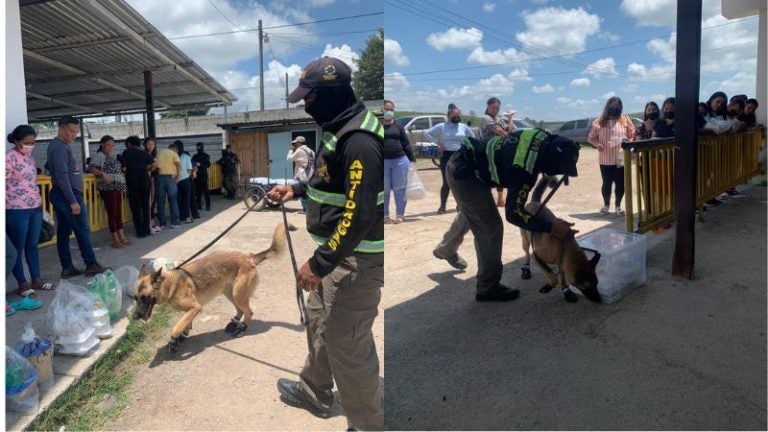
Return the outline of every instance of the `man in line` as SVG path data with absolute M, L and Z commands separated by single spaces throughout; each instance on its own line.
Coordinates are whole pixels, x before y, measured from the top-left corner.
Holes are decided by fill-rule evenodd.
M 202 209 L 202 202 L 204 197 L 205 207 L 206 211 L 210 211 L 210 193 L 208 187 L 208 171 L 207 171 L 211 164 L 209 155 L 204 150 L 204 145 L 201 141 L 196 144 L 197 153 L 192 158 L 192 164 L 196 167 L 197 171 L 194 182 L 195 190 L 196 204 L 198 209 Z
M 88 209 L 83 199 L 83 173 L 76 160 L 71 148 L 79 132 L 79 120 L 70 116 L 64 116 L 59 120 L 57 136 L 50 142 L 47 152 L 47 165 L 51 175 L 52 187 L 49 198 L 56 214 L 57 240 L 57 250 L 62 268 L 61 277 L 65 279 L 84 274 L 91 276 L 104 272 L 107 268 L 102 267 L 96 260 L 90 237 L 90 229 L 88 215 Z M 69 236 L 74 232 L 86 268 L 84 272 L 74 266 L 69 245 Z
M 547 232 L 560 239 L 574 235 L 573 224 L 560 219 L 550 223 L 529 213 L 524 207 L 539 174 L 577 176 L 578 144 L 540 129 L 513 132 L 504 137 L 495 137 L 486 142 L 473 139 L 465 140 L 463 149 L 455 153 L 449 161 L 446 176 L 460 210 L 440 244 L 433 252 L 435 257 L 448 260 L 454 268 L 466 268 L 466 262 L 457 256 L 457 251 L 466 232 L 473 231 L 478 265 L 476 296 L 476 301 L 508 301 L 516 299 L 520 291 L 501 285 L 503 224 L 489 189 L 493 186 L 501 186 L 508 189 L 505 207 L 507 221 L 519 227 L 534 232 Z
M 311 292 L 308 299 L 308 354 L 298 382 L 280 378 L 277 384 L 282 400 L 290 405 L 305 409 L 320 417 L 327 418 L 332 411 L 334 380 L 338 387 L 342 406 L 352 429 L 379 430 L 383 428 L 382 392 L 379 375 L 379 364 L 372 331 L 383 284 L 383 126 L 355 95 L 351 85 L 351 70 L 346 64 L 335 58 L 324 57 L 309 64 L 302 73 L 299 85 L 287 99 L 292 104 L 304 99 L 305 110 L 323 129 L 322 145 L 318 147 L 314 174 L 307 183 L 301 182 L 294 186 L 282 185 L 270 190 L 270 199 L 286 201 L 294 197 L 308 196 L 307 213 L 307 229 L 319 247 L 302 266 L 298 275 L 298 286 Z
M 165 208 L 167 199 L 170 207 L 171 217 L 171 223 L 170 228 L 180 228 L 180 221 L 178 199 L 178 189 L 177 184 L 180 178 L 181 172 L 181 165 L 178 153 L 178 146 L 174 143 L 167 148 L 159 152 L 156 159 L 156 164 L 158 168 L 158 188 L 156 195 L 158 218 L 161 227 L 166 228 Z
M 294 178 L 297 180 L 305 183 L 308 182 L 312 174 L 315 156 L 314 151 L 307 146 L 305 137 L 301 136 L 297 136 L 291 143 L 291 148 L 287 155 L 287 160 L 294 163 Z M 306 212 L 307 197 L 301 197 L 300 200 L 302 207 L 302 211 Z
M 240 162 L 236 154 L 231 151 L 231 146 L 228 144 L 222 152 L 222 157 L 218 162 L 221 166 L 223 178 L 223 184 L 226 191 L 226 199 L 234 200 L 235 198 L 237 183 L 237 166 Z

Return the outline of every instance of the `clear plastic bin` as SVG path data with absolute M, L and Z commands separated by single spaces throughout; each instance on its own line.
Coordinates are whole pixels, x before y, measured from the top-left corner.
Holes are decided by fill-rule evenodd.
M 607 228 L 603 228 L 587 235 L 577 240 L 581 247 L 597 250 L 601 254 L 601 258 L 596 269 L 598 280 L 598 289 L 603 303 L 612 303 L 617 301 L 634 289 L 646 283 L 646 239 L 644 235 L 625 232 Z

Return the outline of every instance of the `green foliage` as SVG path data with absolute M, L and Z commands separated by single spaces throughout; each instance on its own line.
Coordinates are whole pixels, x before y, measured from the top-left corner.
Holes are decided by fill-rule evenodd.
M 205 107 L 203 108 L 197 108 L 185 110 L 170 110 L 160 113 L 161 119 L 180 118 L 184 118 L 186 116 L 190 117 L 197 116 L 204 116 L 208 114 L 210 107 Z
M 384 98 L 384 38 L 383 31 L 380 30 L 379 34 L 370 37 L 359 59 L 354 60 L 358 67 L 358 71 L 353 76 L 353 87 L 357 96 L 361 99 L 366 100 L 379 100 Z

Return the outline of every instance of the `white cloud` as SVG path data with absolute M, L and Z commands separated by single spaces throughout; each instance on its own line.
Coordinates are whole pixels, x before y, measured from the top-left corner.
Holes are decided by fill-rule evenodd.
M 452 28 L 447 31 L 440 33 L 432 33 L 427 37 L 426 42 L 438 51 L 443 51 L 447 49 L 467 49 L 479 46 L 483 36 L 483 32 L 475 28 L 464 29 Z
M 600 32 L 597 37 L 602 40 L 605 40 L 611 42 L 616 42 L 620 40 L 620 36 L 614 33 L 607 31 L 603 32 Z
M 724 91 L 730 96 L 734 94 L 744 94 L 751 95 L 748 97 L 754 97 L 755 87 L 755 76 L 754 72 L 738 72 L 733 76 L 720 82 L 718 90 Z
M 384 57 L 385 65 L 392 64 L 398 66 L 408 66 L 410 63 L 409 58 L 404 54 L 400 45 L 396 40 L 385 38 L 384 41 Z
M 628 65 L 627 70 L 630 81 L 656 81 L 666 83 L 671 82 L 674 86 L 675 74 L 675 68 L 674 64 L 665 64 L 648 68 L 644 65 L 634 62 Z
M 393 73 L 384 75 L 385 94 L 385 98 L 394 100 L 400 92 L 406 91 L 410 88 L 410 84 L 407 78 L 397 71 Z
M 314 6 L 321 7 L 329 5 L 335 3 L 335 0 L 309 0 L 309 3 Z
M 356 72 L 359 68 L 353 60 L 359 59 L 359 55 L 348 45 L 344 44 L 340 47 L 335 47 L 330 44 L 326 44 L 325 49 L 321 55 L 321 57 L 325 56 L 334 57 L 339 59 L 343 61 L 349 65 L 353 72 Z
M 665 60 L 672 63 L 676 62 L 676 45 L 677 41 L 676 32 L 672 32 L 667 40 L 661 39 L 651 39 L 646 45 L 647 49 L 653 53 L 658 55 Z
M 548 93 L 553 93 L 555 90 L 553 86 L 548 83 L 542 86 L 533 86 L 532 88 L 532 92 L 537 94 Z
M 590 14 L 580 7 L 576 9 L 566 9 L 559 7 L 548 7 L 533 12 L 525 11 L 521 14 L 527 26 L 527 30 L 516 35 L 518 41 L 539 52 L 542 48 L 554 50 L 563 53 L 578 52 L 584 50 L 587 37 L 599 32 L 600 26 L 600 18 L 596 15 Z
M 597 78 L 601 78 L 603 76 L 618 77 L 619 75 L 615 67 L 615 60 L 611 57 L 600 59 L 593 63 L 587 66 L 583 73 L 587 73 Z
M 559 91 L 563 91 L 567 88 L 565 86 L 561 85 L 559 86 L 558 86 L 557 90 Z
M 590 80 L 587 78 L 578 78 L 573 80 L 570 82 L 571 87 L 589 87 L 590 85 Z
M 289 89 L 293 89 L 298 81 L 302 66 L 295 64 L 286 66 L 274 59 L 267 64 L 264 73 L 265 109 L 285 108 L 285 74 L 288 73 Z M 250 75 L 243 71 L 231 70 L 213 76 L 219 82 L 234 93 L 239 98 L 230 109 L 230 112 L 258 109 L 260 104 L 259 91 L 259 74 Z
M 492 13 L 495 9 L 496 8 L 496 4 L 488 2 L 484 2 L 482 7 L 485 12 Z
M 485 51 L 481 45 L 472 50 L 467 59 L 468 63 L 487 64 L 520 63 L 525 63 L 529 56 L 524 52 L 518 51 L 514 48 L 510 48 L 505 50 Z
M 610 91 L 606 93 L 602 95 L 601 94 L 601 99 L 607 100 L 608 99 L 616 95 L 616 94 L 614 91 Z
M 643 26 L 676 27 L 677 2 L 674 0 L 623 0 L 620 6 L 621 11 L 627 15 L 636 19 L 639 25 Z

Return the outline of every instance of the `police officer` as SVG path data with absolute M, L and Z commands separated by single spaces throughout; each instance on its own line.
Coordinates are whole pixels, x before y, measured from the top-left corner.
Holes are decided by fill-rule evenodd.
M 456 268 L 466 267 L 466 262 L 458 256 L 457 251 L 465 233 L 471 229 L 474 235 L 478 266 L 475 299 L 479 301 L 510 301 L 519 297 L 519 290 L 507 287 L 500 283 L 502 271 L 502 258 L 503 224 L 489 189 L 492 185 L 508 188 L 505 209 L 507 221 L 519 227 L 534 232 L 547 232 L 560 239 L 574 235 L 573 224 L 558 218 L 553 224 L 531 214 L 524 207 L 539 174 L 577 176 L 576 166 L 580 147 L 571 140 L 549 133 L 539 128 L 513 132 L 506 136 L 494 137 L 486 142 L 470 138 L 466 140 L 462 149 L 454 154 L 448 163 L 446 176 L 460 210 L 443 239 L 433 253 L 438 258 L 445 259 Z
M 197 153 L 192 158 L 192 162 L 197 171 L 194 183 L 196 202 L 195 204 L 198 209 L 202 209 L 202 202 L 204 197 L 205 207 L 206 211 L 210 211 L 210 195 L 208 183 L 208 169 L 211 164 L 209 155 L 204 150 L 204 143 L 199 141 L 196 145 Z
M 298 87 L 289 95 L 288 102 L 295 103 L 304 99 L 306 112 L 322 127 L 323 137 L 316 154 L 315 169 L 309 181 L 292 186 L 283 185 L 273 188 L 269 194 L 271 199 L 286 201 L 296 197 L 307 196 L 307 229 L 318 246 L 313 255 L 301 267 L 298 277 L 299 286 L 311 292 L 307 302 L 309 321 L 307 331 L 309 351 L 298 382 L 280 378 L 277 385 L 282 399 L 287 404 L 305 409 L 322 418 L 329 417 L 334 398 L 332 390 L 335 380 L 350 427 L 365 430 L 379 430 L 383 428 L 382 392 L 379 376 L 379 364 L 372 332 L 372 325 L 377 315 L 383 281 L 383 126 L 355 95 L 351 86 L 351 71 L 348 65 L 335 58 L 324 57 L 309 64 L 302 72 Z
M 226 199 L 234 200 L 237 186 L 237 166 L 240 162 L 236 154 L 231 151 L 231 146 L 227 145 L 225 149 L 222 150 L 222 157 L 218 162 L 221 166 L 223 178 L 223 184 L 226 191 Z

